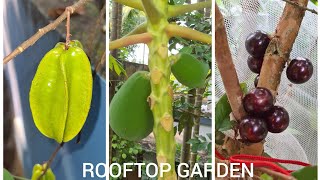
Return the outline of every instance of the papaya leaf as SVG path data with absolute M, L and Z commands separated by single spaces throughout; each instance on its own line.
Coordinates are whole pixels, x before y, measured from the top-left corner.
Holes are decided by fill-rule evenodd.
M 125 69 L 124 69 L 120 63 L 118 63 L 118 61 L 111 55 L 109 55 L 109 68 L 111 71 L 115 71 L 118 76 L 120 76 L 122 72 L 125 76 L 127 76 Z
M 4 168 L 3 171 L 3 180 L 14 180 L 14 178 L 9 171 Z
M 317 178 L 317 166 L 307 166 L 309 167 L 305 167 L 301 169 L 291 173 L 291 175 L 295 177 L 298 180 L 307 180 L 305 179 L 312 180 L 316 180 Z
M 215 109 L 215 130 L 218 131 L 224 131 L 228 130 L 232 128 L 234 124 L 230 121 L 230 117 L 229 116 L 232 111 L 231 107 L 228 101 L 226 94 L 224 94 L 218 101 L 216 104 Z M 241 90 L 245 93 L 247 93 L 247 87 L 246 83 L 240 83 Z

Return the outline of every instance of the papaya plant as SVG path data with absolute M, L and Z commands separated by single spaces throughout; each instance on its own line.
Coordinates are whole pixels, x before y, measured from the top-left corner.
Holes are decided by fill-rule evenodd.
M 168 48 L 169 39 L 173 37 L 179 37 L 202 42 L 208 44 L 212 44 L 212 39 L 210 35 L 185 27 L 167 22 L 169 18 L 183 14 L 194 10 L 198 10 L 207 7 L 211 7 L 211 1 L 203 2 L 187 5 L 170 5 L 167 0 L 135 0 L 131 1 L 121 0 L 115 0 L 117 2 L 142 11 L 146 14 L 147 20 L 132 31 L 127 35 L 117 40 L 110 42 L 109 47 L 110 50 L 117 49 L 122 47 L 139 43 L 144 43 L 148 45 L 149 51 L 149 57 L 148 64 L 150 72 L 139 73 L 139 79 L 150 79 L 149 81 L 151 92 L 146 96 L 139 95 L 140 90 L 136 93 L 129 96 L 140 96 L 144 99 L 140 100 L 148 103 L 147 109 L 152 112 L 152 117 L 148 117 L 148 123 L 153 123 L 152 129 L 156 142 L 156 157 L 158 164 L 163 163 L 169 163 L 171 167 L 170 171 L 163 174 L 163 177 L 158 177 L 158 179 L 167 179 L 169 180 L 178 179 L 174 168 L 175 166 L 175 145 L 172 110 L 173 96 L 173 91 L 170 82 L 171 69 L 173 62 L 169 59 Z M 137 120 L 130 117 L 124 118 L 123 127 L 118 127 L 119 129 L 112 127 L 112 123 L 120 119 L 113 119 L 113 113 L 120 113 L 127 114 L 126 111 L 118 112 L 112 110 L 112 104 L 118 104 L 132 108 L 140 108 L 134 103 L 127 105 L 126 98 L 114 98 L 110 105 L 110 122 L 111 126 L 115 132 L 121 128 L 125 131 L 131 128 L 130 125 L 134 124 Z M 186 64 L 181 65 L 181 75 L 187 76 L 188 72 L 182 71 Z M 196 84 L 190 83 L 194 87 L 198 86 L 204 79 L 199 79 Z M 146 129 L 138 128 L 134 133 L 138 133 L 143 130 L 147 135 Z M 141 93 L 146 93 L 144 87 L 137 86 L 141 91 Z M 195 76 L 189 76 L 185 78 L 191 82 Z M 119 91 L 124 88 L 127 83 L 132 83 L 128 80 Z M 199 74 L 204 69 L 199 69 Z M 130 91 L 129 88 L 123 91 Z M 144 137 L 141 134 L 139 139 Z M 121 100 L 121 103 L 115 101 Z M 146 124 L 141 125 L 139 126 L 146 126 Z M 149 112 L 145 112 L 147 115 Z M 119 92 L 117 94 L 120 96 Z

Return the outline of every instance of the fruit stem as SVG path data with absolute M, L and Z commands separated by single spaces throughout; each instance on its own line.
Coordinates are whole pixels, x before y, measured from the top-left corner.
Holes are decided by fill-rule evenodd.
M 60 143 L 59 145 L 52 154 L 49 160 L 47 161 L 46 166 L 44 170 L 41 175 L 36 179 L 39 180 L 45 175 L 45 174 L 50 167 L 51 164 L 58 152 L 63 146 L 64 144 L 64 142 Z
M 152 111 L 153 112 L 154 122 L 153 132 L 156 140 L 156 150 L 158 166 L 159 168 L 162 163 L 167 163 L 171 165 L 170 171 L 158 175 L 158 180 L 176 180 L 177 176 L 175 170 L 175 144 L 173 122 L 172 106 L 173 92 L 170 83 L 171 65 L 168 56 L 168 48 L 169 36 L 167 35 L 165 30 L 168 24 L 167 18 L 168 6 L 167 0 L 153 0 L 150 4 L 154 5 L 162 16 L 158 17 L 159 20 L 147 23 L 147 30 L 152 36 L 152 41 L 148 43 L 149 51 L 149 65 L 151 80 L 151 93 L 148 100 Z
M 67 10 L 67 14 L 66 27 L 66 38 L 65 49 L 68 50 L 70 41 L 70 34 L 71 36 L 70 31 L 70 10 L 68 6 L 66 9 Z

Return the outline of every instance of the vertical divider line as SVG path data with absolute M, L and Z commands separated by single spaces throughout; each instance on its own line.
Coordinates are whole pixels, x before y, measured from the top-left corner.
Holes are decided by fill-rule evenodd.
M 108 5 L 106 5 L 106 14 L 105 12 L 106 20 L 106 58 L 107 58 L 105 62 L 106 64 L 106 171 L 108 171 L 104 174 L 106 174 L 106 180 L 109 180 L 109 171 L 110 173 L 109 166 L 109 127 L 109 88 L 109 69 L 107 66 L 109 62 L 109 40 L 110 39 L 109 34 L 109 22 L 108 24 L 109 18 L 109 11 L 110 3 L 112 3 L 112 1 L 107 1 Z
M 212 100 L 211 117 L 213 122 L 212 123 L 212 156 L 211 154 L 212 160 L 212 177 L 216 176 L 215 175 L 215 152 L 214 154 L 215 148 L 215 120 L 214 122 L 215 116 L 215 42 L 214 44 L 215 40 L 215 7 L 214 9 L 215 4 L 215 0 L 213 1 L 212 2 L 211 8 L 212 10 L 212 17 L 211 21 L 212 25 L 212 55 L 211 59 L 212 59 L 211 65 L 212 73 L 212 87 L 211 85 L 212 91 Z

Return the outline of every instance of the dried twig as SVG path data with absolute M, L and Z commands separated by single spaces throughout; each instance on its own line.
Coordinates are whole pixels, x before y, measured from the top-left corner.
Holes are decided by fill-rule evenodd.
M 318 12 L 316 10 L 305 7 L 300 5 L 295 2 L 293 2 L 290 0 L 281 0 L 283 1 L 294 6 L 299 8 L 303 10 L 310 11 L 311 13 L 318 14 Z
M 5 64 L 7 63 L 18 55 L 20 54 L 29 47 L 31 46 L 44 35 L 50 31 L 55 29 L 61 22 L 67 18 L 68 14 L 68 12 L 72 15 L 75 11 L 77 9 L 84 5 L 86 3 L 90 1 L 91 0 L 79 0 L 79 1 L 71 6 L 67 7 L 64 13 L 59 16 L 56 20 L 44 27 L 38 30 L 38 32 L 31 37 L 16 48 L 16 49 L 3 59 L 3 63 Z

